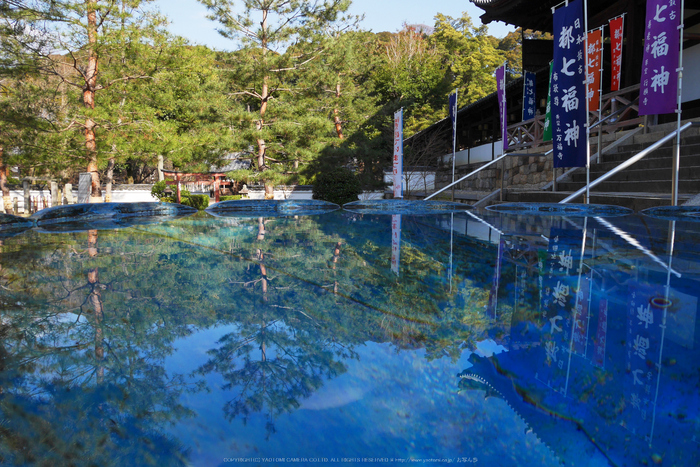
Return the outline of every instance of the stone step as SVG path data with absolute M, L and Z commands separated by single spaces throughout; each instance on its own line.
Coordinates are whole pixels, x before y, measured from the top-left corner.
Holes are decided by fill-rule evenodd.
M 676 122 L 671 124 L 667 124 L 651 127 L 651 132 L 646 134 L 642 133 L 638 134 L 633 137 L 634 143 L 638 143 L 648 145 L 657 141 L 676 130 L 677 126 Z M 700 128 L 688 128 L 681 135 L 681 139 L 691 139 L 700 136 Z M 680 125 L 683 126 L 684 122 Z
M 669 176 L 669 180 L 653 180 L 631 181 L 612 181 L 606 180 L 591 190 L 598 190 L 602 192 L 642 192 L 653 193 L 670 194 L 672 183 Z M 680 179 L 678 189 L 679 193 L 690 193 L 695 194 L 700 192 L 700 180 L 686 179 Z M 567 182 L 559 182 L 557 186 L 558 190 L 565 191 L 576 191 L 585 185 L 581 183 Z
M 608 181 L 645 181 L 663 178 L 671 179 L 672 171 L 670 165 L 661 167 L 649 168 L 637 168 L 635 165 L 612 176 Z M 682 165 L 679 171 L 679 177 L 688 180 L 700 180 L 700 165 L 692 167 L 686 167 Z M 586 181 L 586 173 L 584 168 L 571 176 L 571 182 L 584 184 Z M 597 166 L 593 166 L 590 173 L 591 180 L 595 180 L 609 171 L 602 170 Z
M 603 155 L 603 161 L 606 162 L 620 160 L 626 160 L 642 151 L 648 147 L 648 145 L 630 145 L 626 146 L 619 146 L 617 152 L 613 153 L 608 153 Z M 671 158 L 674 150 L 674 144 L 668 143 L 645 156 L 643 160 L 646 160 L 660 158 Z M 688 156 L 696 156 L 700 155 L 700 143 L 698 143 L 681 145 L 681 157 Z
M 644 158 L 632 165 L 627 170 L 663 169 L 671 169 L 672 165 L 672 160 L 671 156 L 666 158 Z M 605 157 L 603 163 L 594 163 L 591 167 L 592 171 L 608 172 L 621 164 L 629 158 L 612 161 L 608 161 Z M 680 159 L 680 166 L 681 170 L 692 167 L 700 166 L 700 155 L 682 155 Z
M 591 203 L 598 204 L 612 205 L 626 207 L 638 212 L 648 208 L 660 206 L 668 206 L 672 203 L 670 195 L 647 193 L 643 192 L 637 193 L 619 192 L 601 192 L 591 191 Z M 551 192 L 537 191 L 508 191 L 504 199 L 508 202 L 554 203 L 560 202 L 574 192 L 565 191 Z M 679 205 L 691 198 L 691 195 L 679 195 Z M 578 203 L 583 202 L 583 198 L 580 197 L 572 202 Z

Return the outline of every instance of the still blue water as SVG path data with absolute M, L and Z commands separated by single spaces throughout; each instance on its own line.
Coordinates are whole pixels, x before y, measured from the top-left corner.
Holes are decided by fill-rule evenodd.
M 390 464 L 403 463 L 517 466 L 530 465 L 700 465 L 700 342 L 697 315 L 700 292 L 700 222 L 659 220 L 639 215 L 604 218 L 519 215 L 481 211 L 412 217 L 339 212 L 293 217 L 216 217 L 204 214 L 112 229 L 74 223 L 65 232 L 35 229 L 3 235 L 0 254 L 0 464 L 87 465 L 177 465 Z

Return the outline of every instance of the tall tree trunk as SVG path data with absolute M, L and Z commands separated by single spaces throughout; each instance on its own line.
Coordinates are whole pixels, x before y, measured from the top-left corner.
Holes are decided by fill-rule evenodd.
M 268 70 L 266 69 L 263 78 L 261 97 L 260 114 L 260 118 L 257 124 L 257 131 L 263 132 L 265 121 L 265 115 L 269 98 L 269 79 Z M 267 67 L 266 57 L 268 50 L 268 20 L 269 10 L 262 10 L 263 18 L 261 25 L 261 46 L 264 66 Z M 262 136 L 257 139 L 258 149 L 258 170 L 262 172 L 266 169 L 265 160 L 266 143 Z M 274 199 L 274 186 L 266 180 L 264 180 L 265 188 L 265 199 Z
M 85 86 L 83 89 L 83 102 L 85 107 L 89 109 L 95 109 L 95 92 L 97 87 L 98 59 L 96 48 L 97 38 L 97 21 L 96 6 L 97 0 L 87 0 L 88 21 L 87 25 L 88 41 L 88 65 L 85 74 Z M 90 117 L 88 117 L 85 124 L 85 135 L 86 157 L 88 161 L 87 170 L 92 175 L 91 197 L 90 202 L 97 202 L 101 201 L 101 194 L 97 155 L 96 136 L 95 129 L 97 125 L 95 121 Z
M 342 123 L 339 116 L 339 111 L 337 107 L 334 109 L 334 121 L 337 134 L 339 139 L 345 139 L 342 131 Z M 336 101 L 340 100 L 341 92 L 341 87 L 339 81 L 336 85 Z
M 109 159 L 106 177 L 106 185 L 105 202 L 111 202 L 112 194 L 113 172 L 115 164 L 114 157 L 110 157 Z
M 0 146 L 0 189 L 2 193 L 4 211 L 9 214 L 13 212 L 12 202 L 10 198 L 10 192 L 7 179 L 8 177 L 8 168 L 4 161 L 4 150 L 3 146 Z

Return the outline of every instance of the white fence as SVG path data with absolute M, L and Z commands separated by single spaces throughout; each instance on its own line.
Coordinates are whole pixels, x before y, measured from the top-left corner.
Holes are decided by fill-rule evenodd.
M 405 168 L 402 179 L 402 190 L 405 194 L 407 192 L 424 191 L 422 192 L 433 191 L 435 188 L 435 179 L 436 173 L 433 171 L 428 171 L 412 170 Z M 388 185 L 388 189 L 393 190 L 393 173 L 389 172 L 384 172 L 384 182 Z
M 136 187 L 132 186 L 113 189 L 111 201 L 124 203 L 151 202 L 157 201 L 151 194 L 151 185 L 143 185 Z M 301 200 L 312 199 L 312 187 L 306 187 L 302 188 L 289 186 L 276 187 L 274 194 L 274 200 Z M 37 210 L 54 206 L 50 190 L 30 190 L 31 201 Z M 25 214 L 24 191 L 20 189 L 10 190 L 10 197 L 13 203 L 17 208 L 17 214 Z M 249 189 L 248 199 L 264 199 L 264 189 Z M 363 192 L 359 199 L 379 199 L 383 198 L 383 192 Z M 197 191 L 197 187 L 187 187 L 183 185 L 183 189 L 194 188 L 190 193 L 209 195 L 209 191 Z M 77 202 L 77 193 L 73 192 L 73 203 Z M 4 203 L 0 202 L 0 212 L 4 212 Z M 67 204 L 64 194 L 62 204 Z M 103 201 L 105 195 L 103 189 Z
M 502 139 L 493 143 L 490 143 L 464 150 L 455 153 L 455 165 L 459 166 L 490 161 L 502 155 Z M 448 154 L 442 157 L 443 163 L 451 167 L 452 161 L 452 154 Z

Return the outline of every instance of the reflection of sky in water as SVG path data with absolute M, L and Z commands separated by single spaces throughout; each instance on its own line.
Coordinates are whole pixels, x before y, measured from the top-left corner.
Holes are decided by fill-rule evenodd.
M 420 217 L 375 215 L 339 211 L 319 216 L 260 219 L 199 216 L 88 233 L 76 222 L 64 233 L 14 232 L 0 244 L 2 326 L 0 414 L 9 430 L 32 440 L 38 431 L 28 413 L 38 413 L 51 433 L 75 451 L 74 437 L 99 450 L 135 450 L 123 458 L 145 463 L 172 462 L 169 452 L 181 447 L 193 465 L 225 465 L 224 458 L 373 458 L 477 460 L 488 465 L 552 465 L 561 460 L 574 465 L 697 465 L 700 434 L 698 296 L 700 252 L 696 241 L 700 224 L 634 216 L 602 219 L 475 212 Z M 39 458 L 61 452 L 61 442 L 42 447 L 46 436 L 33 443 Z M 11 443 L 0 440 L 2 459 L 17 460 Z M 80 433 L 81 425 L 92 426 L 93 438 Z
M 348 372 L 327 382 L 292 413 L 281 416 L 274 422 L 277 432 L 266 441 L 264 426 L 267 418 L 259 415 L 252 417 L 245 426 L 239 419 L 230 423 L 223 419 L 220 408 L 230 393 L 214 391 L 205 398 L 186 401 L 189 405 L 200 413 L 198 417 L 175 426 L 172 434 L 181 439 L 191 438 L 193 447 L 192 460 L 196 465 L 216 465 L 224 457 L 325 457 L 329 458 L 372 457 L 410 459 L 475 457 L 492 465 L 528 465 L 556 463 L 556 459 L 519 417 L 498 397 L 485 398 L 485 391 L 458 392 L 459 373 L 470 365 L 467 352 L 454 364 L 447 358 L 427 362 L 423 351 L 397 350 L 390 345 L 369 343 L 357 349 L 360 358 L 348 362 Z M 202 352 L 221 333 L 205 331 L 178 343 L 181 357 L 175 356 L 167 366 L 180 369 L 192 367 L 206 359 Z M 209 382 L 214 389 L 222 382 L 210 377 Z M 502 457 L 504 452 L 511 452 L 506 458 Z

